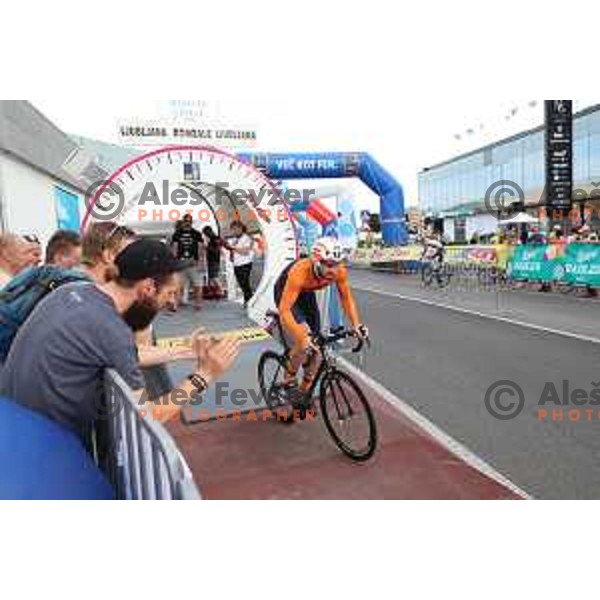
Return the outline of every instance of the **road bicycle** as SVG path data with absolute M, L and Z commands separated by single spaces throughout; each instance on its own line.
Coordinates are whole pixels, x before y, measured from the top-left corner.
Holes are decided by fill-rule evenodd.
M 423 263 L 421 271 L 421 276 L 423 284 L 427 287 L 430 287 L 435 279 L 439 288 L 444 288 L 448 286 L 452 276 L 446 264 L 436 260 L 431 260 Z
M 339 328 L 326 335 L 321 334 L 313 338 L 318 354 L 319 366 L 311 387 L 304 394 L 295 388 L 292 393 L 284 384 L 290 353 L 278 313 L 270 312 L 268 316 L 272 319 L 271 330 L 277 327 L 283 349 L 281 353 L 270 350 L 263 353 L 259 360 L 258 377 L 262 395 L 269 409 L 282 413 L 287 407 L 292 409 L 284 421 L 291 422 L 305 419 L 308 414 L 318 415 L 314 409 L 317 398 L 319 402 L 319 411 L 328 432 L 339 449 L 352 460 L 362 462 L 369 460 L 375 452 L 378 438 L 376 422 L 371 408 L 361 388 L 351 375 L 338 368 L 334 348 L 342 341 L 356 336 L 354 332 L 345 328 Z M 358 353 L 364 349 L 365 341 L 360 339 L 351 352 Z

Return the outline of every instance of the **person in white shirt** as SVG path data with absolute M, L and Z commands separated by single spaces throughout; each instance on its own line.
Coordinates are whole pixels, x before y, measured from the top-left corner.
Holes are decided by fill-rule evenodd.
M 233 221 L 231 227 L 234 237 L 229 241 L 227 246 L 231 253 L 231 257 L 237 282 L 241 289 L 244 297 L 244 307 L 246 308 L 254 293 L 251 286 L 250 280 L 254 259 L 254 240 L 248 233 L 245 225 L 239 221 Z

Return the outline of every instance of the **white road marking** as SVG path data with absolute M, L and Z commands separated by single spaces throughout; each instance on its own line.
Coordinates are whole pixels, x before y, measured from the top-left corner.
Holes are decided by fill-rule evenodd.
M 552 328 L 519 320 L 456 306 L 422 298 L 392 292 L 374 287 L 364 288 L 353 284 L 352 288 L 361 291 L 374 293 L 396 298 L 401 300 L 410 301 L 469 315 L 523 327 L 546 333 L 570 338 L 595 344 L 600 344 L 600 338 Z
M 425 431 L 441 445 L 467 464 L 524 499 L 533 499 L 531 495 L 515 484 L 462 444 L 446 433 L 424 416 L 419 413 L 405 401 L 400 398 L 346 359 L 338 356 L 338 361 L 355 376 L 363 381 L 365 385 L 374 391 L 411 421 Z

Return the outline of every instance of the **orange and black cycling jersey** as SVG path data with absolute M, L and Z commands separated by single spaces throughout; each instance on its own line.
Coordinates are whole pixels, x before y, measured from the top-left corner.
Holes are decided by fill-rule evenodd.
M 359 318 L 357 309 L 349 286 L 347 269 L 345 265 L 339 265 L 334 281 L 317 278 L 314 273 L 313 265 L 310 259 L 306 258 L 292 263 L 282 274 L 275 287 L 275 296 L 282 324 L 292 336 L 296 342 L 300 342 L 306 338 L 306 329 L 298 320 L 307 322 L 314 331 L 311 321 L 318 322 L 318 307 L 311 297 L 317 291 L 325 288 L 332 284 L 336 285 L 344 312 L 354 328 L 359 325 Z M 298 318 L 299 314 L 298 307 L 304 312 L 317 312 L 317 314 L 306 314 L 306 320 Z

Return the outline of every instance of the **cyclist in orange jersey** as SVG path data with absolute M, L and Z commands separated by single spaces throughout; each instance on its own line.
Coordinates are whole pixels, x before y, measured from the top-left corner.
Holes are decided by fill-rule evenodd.
M 299 391 L 304 392 L 310 388 L 316 371 L 316 361 L 312 359 L 318 355 L 311 337 L 321 333 L 321 320 L 315 292 L 326 288 L 332 284 L 336 285 L 344 312 L 359 338 L 364 339 L 368 338 L 368 328 L 362 324 L 349 286 L 347 269 L 343 262 L 344 255 L 342 247 L 335 238 L 324 237 L 314 244 L 310 257 L 298 260 L 288 266 L 280 276 L 275 285 L 274 293 L 283 329 L 293 339 L 285 386 L 292 388 L 297 385 L 297 374 L 300 367 L 304 364 L 304 375 Z

